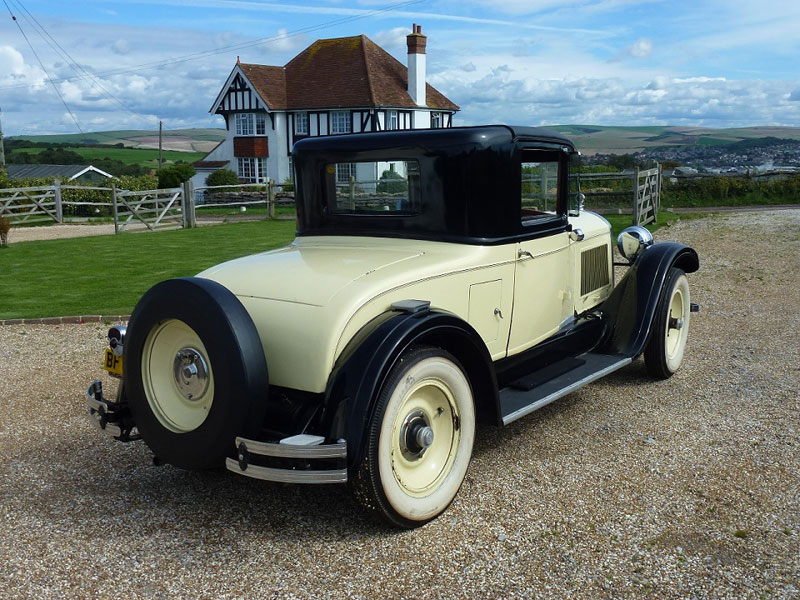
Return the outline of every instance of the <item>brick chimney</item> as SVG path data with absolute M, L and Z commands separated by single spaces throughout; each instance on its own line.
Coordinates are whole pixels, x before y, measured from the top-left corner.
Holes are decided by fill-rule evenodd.
M 413 24 L 412 29 L 412 33 L 407 36 L 408 58 L 408 91 L 411 98 L 418 106 L 426 106 L 426 46 L 427 38 L 422 34 L 421 25 Z

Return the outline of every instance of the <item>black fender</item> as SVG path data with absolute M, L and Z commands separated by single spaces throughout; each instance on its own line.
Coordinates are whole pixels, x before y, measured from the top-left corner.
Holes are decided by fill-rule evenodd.
M 695 250 L 683 244 L 672 242 L 662 242 L 648 247 L 637 259 L 601 306 L 600 309 L 608 325 L 606 337 L 600 348 L 601 352 L 616 353 L 634 358 L 641 354 L 645 348 L 656 309 L 668 272 L 673 266 L 681 269 L 688 274 L 699 270 L 699 259 Z
M 320 425 L 330 439 L 346 439 L 348 446 L 348 468 L 357 468 L 363 460 L 365 449 L 365 434 L 374 414 L 377 397 L 389 372 L 406 349 L 415 344 L 431 345 L 446 349 L 460 361 L 472 385 L 478 418 L 492 423 L 501 423 L 497 383 L 492 361 L 484 342 L 470 325 L 453 314 L 431 310 L 426 310 L 414 313 L 390 311 L 381 315 L 366 325 L 350 342 L 337 361 L 328 382 Z

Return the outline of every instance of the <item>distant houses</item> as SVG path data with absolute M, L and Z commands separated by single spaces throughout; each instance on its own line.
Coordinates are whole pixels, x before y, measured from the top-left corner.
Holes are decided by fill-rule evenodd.
M 281 183 L 292 175 L 291 150 L 295 142 L 306 137 L 375 131 L 451 127 L 453 116 L 459 107 L 426 82 L 426 37 L 416 23 L 407 38 L 408 62 L 404 65 L 364 35 L 316 41 L 284 66 L 270 66 L 237 62 L 215 100 L 210 112 L 224 116 L 227 132 L 226 138 L 202 160 L 194 163 L 197 173 L 193 179 L 195 187 L 202 186 L 210 173 L 224 167 L 233 170 L 242 182 L 255 183 L 272 179 Z

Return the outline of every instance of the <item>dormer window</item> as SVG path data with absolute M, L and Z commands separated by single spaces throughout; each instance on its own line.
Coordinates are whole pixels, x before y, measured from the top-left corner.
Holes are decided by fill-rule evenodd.
M 441 112 L 431 112 L 430 116 L 431 118 L 431 128 L 435 129 L 443 127 L 442 126 Z
M 387 115 L 386 130 L 398 130 L 398 111 L 387 111 Z
M 294 123 L 294 127 L 295 135 L 308 135 L 309 132 L 308 127 L 308 113 L 304 112 L 299 113 L 295 113 Z
M 266 114 L 262 113 L 235 113 L 235 119 L 236 135 L 241 136 L 266 135 Z

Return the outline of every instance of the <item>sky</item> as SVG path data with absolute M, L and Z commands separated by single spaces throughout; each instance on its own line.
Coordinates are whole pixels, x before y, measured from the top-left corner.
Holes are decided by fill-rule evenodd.
M 364 34 L 406 64 L 405 37 L 416 22 L 427 36 L 428 81 L 462 108 L 453 124 L 466 125 L 503 122 L 524 125 L 586 124 L 739 127 L 762 125 L 800 126 L 800 1 L 796 0 L 451 0 L 160 0 L 94 1 L 6 0 L 0 6 L 0 113 L 4 135 L 157 128 L 160 119 L 166 129 L 224 126 L 222 118 L 207 112 L 236 61 L 282 66 L 316 39 Z

